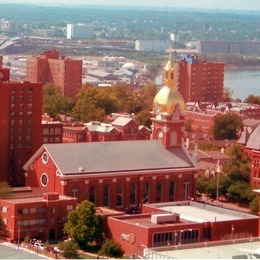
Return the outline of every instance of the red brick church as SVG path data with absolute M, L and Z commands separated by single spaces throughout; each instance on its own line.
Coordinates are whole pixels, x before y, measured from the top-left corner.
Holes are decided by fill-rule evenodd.
M 165 69 L 164 86 L 157 94 L 154 99 L 152 122 L 152 140 L 99 142 L 91 143 L 74 143 L 44 144 L 31 158 L 24 166 L 27 186 L 44 188 L 45 192 L 55 192 L 77 198 L 78 202 L 85 200 L 90 200 L 98 207 L 102 206 L 121 211 L 138 212 L 143 203 L 150 203 L 187 200 L 195 197 L 197 185 L 197 171 L 194 160 L 190 156 L 182 144 L 184 123 L 183 115 L 185 107 L 184 101 L 176 86 L 173 61 L 171 55 Z

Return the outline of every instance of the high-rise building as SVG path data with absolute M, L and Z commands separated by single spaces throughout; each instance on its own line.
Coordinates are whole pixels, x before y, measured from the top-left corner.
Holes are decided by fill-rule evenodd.
M 0 74 L 4 75 L 0 81 L 1 110 L 0 117 L 0 138 L 1 142 L 0 147 L 0 181 L 8 181 L 11 186 L 23 186 L 25 183 L 25 176 L 22 167 L 24 164 L 42 144 L 42 128 L 41 124 L 42 108 L 42 83 L 14 82 L 9 81 L 9 77 L 10 73 L 9 69 L 4 68 L 0 68 Z
M 197 56 L 186 56 L 184 59 L 175 64 L 178 81 L 178 89 L 184 98 L 185 102 L 190 102 L 205 101 L 213 102 L 220 101 L 223 95 L 224 69 L 224 64 L 217 62 L 208 62 L 204 60 L 200 60 Z
M 74 100 L 76 99 L 76 96 L 82 86 L 82 60 L 75 60 L 65 57 L 60 57 L 59 53 L 56 49 L 51 51 L 47 51 L 37 57 L 32 57 L 27 59 L 26 80 L 34 83 L 38 82 L 47 83 L 47 82 L 52 83 L 60 87 L 62 91 L 63 95 L 70 97 Z
M 78 24 L 67 24 L 67 39 L 89 39 L 93 37 L 94 32 L 94 28 L 92 25 Z

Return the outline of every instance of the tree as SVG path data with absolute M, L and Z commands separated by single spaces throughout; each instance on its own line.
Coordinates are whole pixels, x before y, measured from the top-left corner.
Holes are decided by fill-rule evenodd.
M 43 87 L 43 111 L 48 114 L 53 118 L 57 118 L 58 114 L 68 114 L 72 109 L 74 105 L 71 99 L 68 97 L 63 96 L 60 87 L 57 86 L 51 83 L 45 83 Z
M 85 87 L 77 94 L 77 101 L 75 106 L 73 110 L 73 116 L 79 120 L 86 122 L 91 121 L 98 121 L 105 122 L 107 117 L 110 113 L 119 111 L 119 107 L 118 100 L 114 96 L 111 90 L 112 89 L 104 88 L 89 87 Z
M 152 123 L 151 119 L 151 115 L 149 111 L 144 110 L 142 111 L 136 115 L 135 119 L 136 121 L 139 125 L 143 125 L 149 128 L 151 128 L 151 123 Z
M 234 113 L 230 113 L 222 115 L 221 115 L 214 118 L 213 131 L 214 136 L 216 140 L 233 139 L 238 139 L 238 135 L 242 130 L 243 125 L 242 120 L 240 116 Z
M 232 95 L 233 95 L 233 91 L 228 87 L 224 87 L 222 101 L 227 102 L 231 102 L 233 100 Z
M 77 243 L 76 243 L 72 240 L 66 240 L 68 241 L 64 241 L 60 243 L 59 244 L 58 248 L 62 251 L 62 255 L 67 259 L 75 259 L 79 258 L 78 250 L 79 248 Z
M 255 104 L 260 104 L 260 96 L 249 95 L 245 100 L 246 103 Z
M 0 182 L 0 198 L 4 198 L 10 196 L 11 192 L 11 188 L 9 184 L 7 182 L 3 181 L 4 182 Z
M 96 215 L 95 205 L 92 202 L 85 200 L 76 208 L 78 209 L 73 210 L 68 213 L 68 220 L 64 227 L 64 232 L 71 238 L 81 246 L 85 246 L 94 241 L 100 240 L 102 236 L 102 229 L 101 224 L 102 220 L 101 217 Z
M 110 258 L 113 257 L 117 258 L 118 257 L 122 257 L 124 255 L 124 251 L 122 250 L 121 245 L 114 240 L 112 239 L 106 239 L 104 244 L 102 246 L 99 252 L 98 251 L 99 255 L 110 257 Z

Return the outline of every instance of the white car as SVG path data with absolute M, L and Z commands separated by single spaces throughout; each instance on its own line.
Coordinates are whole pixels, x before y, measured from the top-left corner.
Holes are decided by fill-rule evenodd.
M 45 248 L 44 244 L 42 243 L 37 242 L 33 244 L 35 245 L 34 246 L 40 249 L 44 250 Z

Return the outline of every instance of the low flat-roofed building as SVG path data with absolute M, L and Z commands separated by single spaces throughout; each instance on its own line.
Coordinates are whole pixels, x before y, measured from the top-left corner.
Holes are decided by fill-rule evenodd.
M 144 259 L 260 259 L 260 239 L 254 237 L 246 239 L 213 242 L 207 243 L 197 244 L 196 246 L 192 245 L 185 245 L 177 247 L 164 247 L 159 249 L 155 248 L 144 249 L 143 256 Z
M 150 204 L 142 204 L 142 214 L 129 216 L 129 215 L 110 217 L 108 219 L 108 227 L 113 238 L 121 244 L 125 253 L 130 255 L 134 252 L 139 255 L 142 255 L 145 248 L 155 248 L 171 246 L 179 247 L 183 245 L 192 244 L 205 243 L 213 241 L 226 241 L 236 239 L 247 239 L 258 236 L 259 217 L 257 216 L 242 212 L 190 201 L 185 201 L 181 202 L 164 203 Z
M 28 235 L 32 238 L 43 239 L 41 240 L 62 238 L 64 225 L 67 220 L 67 216 L 68 212 L 76 208 L 77 200 L 75 198 L 59 194 L 55 192 L 45 192 L 43 188 L 32 188 L 28 186 L 24 187 L 12 188 L 10 197 L 0 199 L 0 216 L 3 220 L 3 225 L 1 228 L 1 235 L 3 239 L 11 242 L 16 241 L 21 242 Z

